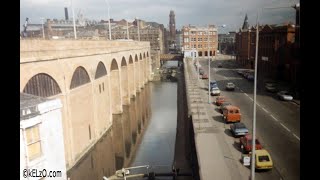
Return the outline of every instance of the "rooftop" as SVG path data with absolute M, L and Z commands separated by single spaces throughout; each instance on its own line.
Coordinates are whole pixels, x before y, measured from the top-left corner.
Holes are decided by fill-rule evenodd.
M 44 102 L 49 101 L 49 99 L 41 97 L 40 97 L 33 95 L 24 93 L 20 93 L 20 120 L 23 120 L 34 116 L 39 114 L 38 106 L 39 104 Z

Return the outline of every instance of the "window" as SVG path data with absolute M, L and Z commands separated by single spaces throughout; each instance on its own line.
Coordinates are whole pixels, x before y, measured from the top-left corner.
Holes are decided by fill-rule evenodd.
M 184 38 L 184 42 L 189 42 L 189 38 Z
M 199 43 L 198 48 L 202 48 L 202 45 L 200 44 Z
M 258 156 L 259 161 L 262 162 L 266 162 L 270 161 L 269 157 L 265 155 L 266 156 Z
M 198 35 L 202 35 L 204 33 L 200 31 L 199 33 L 198 31 Z
M 202 41 L 202 38 L 198 38 L 198 41 Z
M 214 33 L 211 31 L 210 30 L 209 35 L 212 35 Z
M 99 83 L 99 93 L 101 93 L 101 85 Z
M 209 38 L 204 38 L 205 43 L 208 39 Z
M 194 44 L 194 48 L 196 48 L 196 44 Z
M 184 32 L 184 35 L 189 35 L 189 33 L 188 32 Z
M 102 83 L 102 88 L 104 92 L 104 83 Z
M 35 126 L 28 128 L 25 131 L 26 134 L 27 148 L 28 153 L 29 161 L 36 159 L 36 158 L 41 156 L 42 152 L 41 147 L 41 143 L 39 129 L 39 125 L 35 125 Z

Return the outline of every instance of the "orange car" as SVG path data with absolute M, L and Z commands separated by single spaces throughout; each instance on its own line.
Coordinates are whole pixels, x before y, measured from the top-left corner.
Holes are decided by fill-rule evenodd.
M 222 103 L 226 101 L 226 98 L 223 96 L 219 96 L 217 97 L 215 103 L 216 101 L 216 105 L 220 106 Z
M 228 105 L 230 106 L 226 106 L 223 111 L 223 117 L 224 119 L 227 123 L 232 122 L 239 122 L 241 121 L 241 117 L 240 108 L 237 107 L 232 105 Z

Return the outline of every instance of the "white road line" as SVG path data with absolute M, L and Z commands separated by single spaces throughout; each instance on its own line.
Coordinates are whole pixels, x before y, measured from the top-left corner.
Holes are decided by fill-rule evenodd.
M 245 95 L 249 97 L 247 93 L 244 93 Z
M 250 96 L 249 99 L 253 101 L 253 100 Z
M 263 110 L 267 113 L 269 113 L 266 109 L 262 107 Z M 272 116 L 272 115 L 271 114 L 271 116 Z
M 243 90 L 239 88 L 242 93 L 243 91 Z
M 281 123 L 280 123 L 287 131 L 291 132 L 289 128 L 288 128 L 284 125 Z
M 279 121 L 272 115 L 271 116 L 275 121 Z
M 295 136 L 300 142 L 300 138 L 296 135 L 293 133 L 294 138 Z
M 256 105 L 260 107 L 260 104 L 256 103 Z
M 223 77 L 226 79 L 227 79 L 229 78 Z

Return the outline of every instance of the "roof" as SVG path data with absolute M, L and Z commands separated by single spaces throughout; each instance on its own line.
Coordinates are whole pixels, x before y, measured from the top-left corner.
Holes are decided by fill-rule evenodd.
M 21 120 L 35 116 L 39 114 L 38 105 L 44 102 L 49 101 L 49 99 L 41 97 L 40 97 L 33 95 L 24 93 L 20 93 L 20 120 Z
M 240 110 L 240 108 L 236 106 L 232 105 L 228 105 L 230 106 L 226 106 L 226 109 L 236 109 Z

